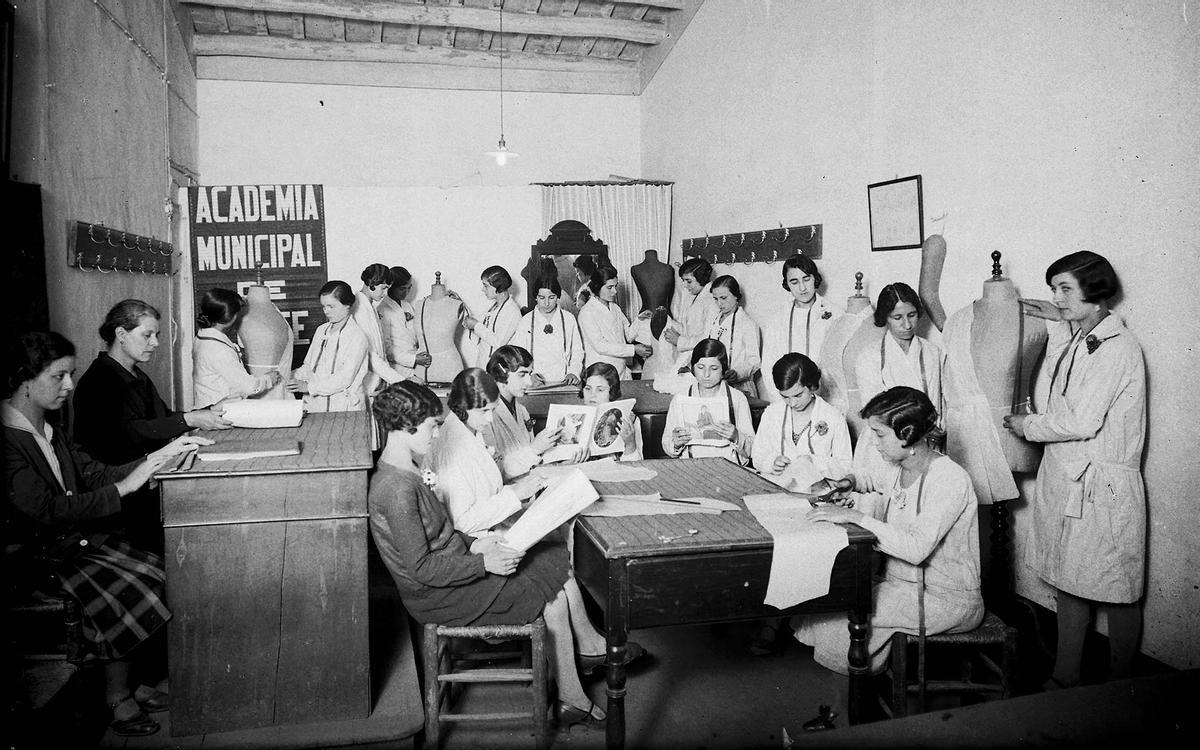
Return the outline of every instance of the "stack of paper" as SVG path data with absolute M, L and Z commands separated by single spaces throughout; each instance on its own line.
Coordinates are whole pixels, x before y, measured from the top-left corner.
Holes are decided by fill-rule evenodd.
M 296 439 L 285 439 L 267 440 L 250 439 L 242 440 L 225 440 L 210 446 L 201 446 L 198 450 L 198 457 L 203 461 L 208 462 L 230 460 L 241 460 L 266 457 L 296 455 L 300 454 L 300 444 Z

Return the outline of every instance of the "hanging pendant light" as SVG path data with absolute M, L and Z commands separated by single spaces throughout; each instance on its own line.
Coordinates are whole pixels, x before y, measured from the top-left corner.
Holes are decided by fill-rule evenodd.
M 495 159 L 497 166 L 504 166 L 509 159 L 520 156 L 516 153 L 508 150 L 504 135 L 504 53 L 503 20 L 503 0 L 501 0 L 499 8 L 499 31 L 501 46 L 499 58 L 500 135 L 496 150 L 485 152 L 489 156 Z

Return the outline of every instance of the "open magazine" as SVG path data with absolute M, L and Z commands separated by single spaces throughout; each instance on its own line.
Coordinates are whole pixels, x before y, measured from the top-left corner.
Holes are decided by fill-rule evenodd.
M 562 427 L 558 445 L 543 454 L 543 463 L 569 460 L 577 454 L 580 448 L 586 445 L 591 456 L 623 453 L 626 447 L 621 434 L 621 426 L 633 409 L 636 399 L 624 399 L 597 406 L 582 404 L 549 404 L 546 424 L 548 428 Z
M 549 533 L 595 502 L 599 495 L 581 470 L 575 469 L 551 482 L 529 505 L 517 520 L 503 535 L 505 545 L 519 551 L 526 551 Z
M 715 430 L 715 425 L 719 423 L 729 424 L 729 411 L 727 399 L 720 396 L 709 397 L 691 396 L 680 396 L 679 403 L 683 426 L 691 430 L 692 438 L 688 444 L 705 446 L 722 447 L 730 443 Z

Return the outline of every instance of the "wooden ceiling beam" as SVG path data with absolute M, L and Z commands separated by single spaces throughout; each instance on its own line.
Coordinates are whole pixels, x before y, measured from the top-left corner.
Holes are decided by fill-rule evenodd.
M 489 70 L 498 68 L 500 52 L 428 45 L 411 45 L 387 43 L 346 43 L 244 35 L 196 35 L 195 52 L 198 57 L 240 57 L 342 62 L 414 63 L 460 67 L 471 67 Z M 504 51 L 505 70 L 527 70 L 565 72 L 637 73 L 638 67 L 636 62 L 571 55 Z
M 424 26 L 463 27 L 486 31 L 499 32 L 501 15 L 500 11 L 460 6 L 437 6 L 390 2 L 386 0 L 199 0 L 193 5 L 261 12 L 300 13 L 338 18 Z M 503 20 L 506 33 L 533 35 L 608 38 L 647 44 L 657 44 L 669 39 L 669 32 L 663 23 L 600 17 L 538 15 L 526 13 L 506 13 Z

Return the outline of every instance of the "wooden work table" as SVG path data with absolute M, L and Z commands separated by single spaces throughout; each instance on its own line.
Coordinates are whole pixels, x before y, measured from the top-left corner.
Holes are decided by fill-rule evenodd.
M 168 644 L 172 734 L 177 736 L 269 725 L 365 718 L 371 706 L 368 642 L 367 538 L 367 473 L 371 466 L 367 413 L 359 412 L 307 414 L 299 428 L 203 432 L 219 444 L 234 440 L 299 440 L 301 455 L 205 462 L 199 459 L 187 470 L 158 475 L 162 494 L 169 604 L 174 616 L 168 627 Z
M 607 746 L 613 748 L 624 747 L 626 678 L 622 663 L 630 630 L 647 627 L 766 618 L 790 614 L 848 612 L 850 636 L 849 722 L 859 721 L 868 699 L 869 663 L 866 645 L 871 611 L 871 574 L 875 536 L 855 525 L 847 526 L 849 544 L 835 559 L 829 594 L 783 611 L 763 604 L 773 557 L 773 539 L 748 510 L 722 513 L 616 517 L 581 517 L 575 526 L 574 574 L 604 611 L 607 646 Z M 659 492 L 668 499 L 702 495 L 743 505 L 743 495 L 778 492 L 780 488 L 754 473 L 722 458 L 654 460 L 631 464 L 651 467 L 659 473 L 651 480 L 594 485 L 600 493 L 629 494 Z

